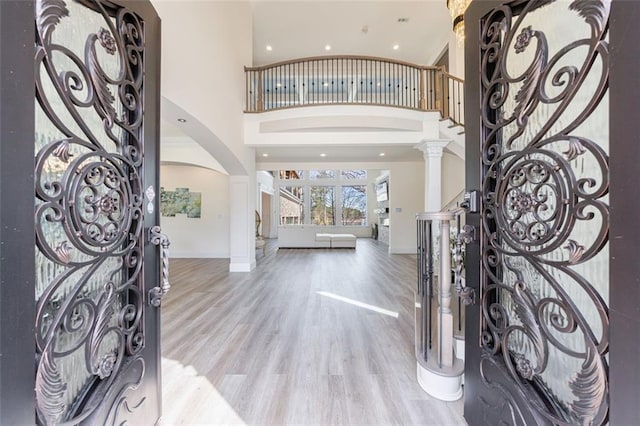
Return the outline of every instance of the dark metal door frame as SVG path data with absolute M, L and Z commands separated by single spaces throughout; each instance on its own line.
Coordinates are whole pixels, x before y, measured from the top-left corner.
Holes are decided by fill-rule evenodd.
M 640 207 L 639 171 L 640 145 L 637 140 L 637 118 L 640 105 L 640 84 L 637 76 L 640 63 L 638 44 L 640 37 L 640 3 L 632 1 L 612 0 L 609 35 L 610 57 L 609 82 L 610 117 L 610 228 L 609 377 L 609 423 L 614 424 L 635 424 L 640 416 L 640 320 L 640 263 L 637 256 L 640 233 L 637 218 Z M 465 61 L 466 149 L 466 189 L 481 188 L 481 163 L 477 160 L 480 147 L 478 140 L 481 130 L 481 95 L 480 74 L 481 60 L 478 42 L 480 34 L 480 20 L 496 7 L 509 2 L 493 0 L 477 1 L 472 2 L 465 15 L 466 37 Z M 480 351 L 472 349 L 480 345 L 480 305 L 467 306 L 466 355 L 466 370 L 479 369 Z M 465 379 L 465 416 L 471 425 L 481 424 L 483 418 L 469 401 L 481 388 L 478 373 L 467 373 Z M 479 291 L 480 242 L 474 241 L 467 249 L 467 285 Z M 479 214 L 467 214 L 466 223 L 479 228 L 481 223 Z
M 2 71 L 0 78 L 0 325 L 0 424 L 32 424 L 36 422 L 34 389 L 36 372 L 35 353 L 35 317 L 36 313 L 34 248 L 35 244 L 33 212 L 34 208 L 34 163 L 35 93 L 34 56 L 35 34 L 34 30 L 35 0 L 2 0 L 0 4 L 0 64 Z M 146 146 L 144 155 L 147 165 L 143 176 L 145 188 L 152 184 L 159 193 L 159 169 L 160 21 L 149 1 L 118 0 L 111 3 L 129 9 L 145 19 L 146 49 L 151 53 L 146 58 L 144 103 L 146 107 L 143 132 Z M 160 310 L 149 306 L 144 316 L 146 363 L 146 373 L 155 376 L 155 383 L 144 382 L 142 391 L 147 397 L 146 403 L 160 408 L 161 401 L 160 376 Z M 145 199 L 144 233 L 145 237 L 144 260 L 145 289 L 160 285 L 160 268 L 158 247 L 148 243 L 147 236 L 151 227 L 159 223 L 159 197 L 155 197 L 153 213 L 147 212 Z
M 34 7 L 32 1 L 0 1 L 0 216 L 0 424 L 35 424 L 34 392 L 35 366 L 35 263 L 35 243 L 33 214 L 24 214 L 34 210 L 33 192 L 34 138 L 34 37 Z

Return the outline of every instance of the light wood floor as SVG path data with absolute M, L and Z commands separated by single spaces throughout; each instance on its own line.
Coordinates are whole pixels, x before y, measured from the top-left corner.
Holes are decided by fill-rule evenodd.
M 270 242 L 265 256 L 258 252 L 257 268 L 250 273 L 229 273 L 226 259 L 174 259 L 171 263 L 171 291 L 163 302 L 162 315 L 163 425 L 192 424 L 258 424 L 263 425 L 396 424 L 463 425 L 462 402 L 446 403 L 433 399 L 421 390 L 415 379 L 413 289 L 416 277 L 415 256 L 387 254 L 387 246 L 370 239 L 358 239 L 357 249 L 300 249 L 278 250 Z

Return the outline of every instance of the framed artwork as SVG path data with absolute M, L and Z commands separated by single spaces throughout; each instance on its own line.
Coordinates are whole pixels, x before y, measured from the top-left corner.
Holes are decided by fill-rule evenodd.
M 186 214 L 188 218 L 201 218 L 201 192 L 190 192 L 188 188 L 178 188 L 174 191 L 166 191 L 162 186 L 160 190 L 161 204 L 161 215 L 167 217 L 174 217 L 178 214 Z

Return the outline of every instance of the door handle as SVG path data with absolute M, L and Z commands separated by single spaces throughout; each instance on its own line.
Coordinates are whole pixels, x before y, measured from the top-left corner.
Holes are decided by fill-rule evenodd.
M 470 225 L 465 225 L 456 237 L 454 244 L 454 253 L 453 257 L 454 269 L 454 282 L 456 291 L 462 302 L 465 306 L 475 304 L 476 300 L 475 290 L 471 287 L 467 287 L 462 281 L 463 257 L 463 247 L 470 243 L 476 239 L 476 229 Z
M 162 298 L 167 294 L 170 289 L 169 276 L 169 248 L 170 242 L 167 235 L 161 232 L 161 226 L 153 226 L 149 232 L 149 241 L 151 244 L 159 246 L 161 251 L 161 262 L 162 266 L 161 273 L 161 286 L 156 286 L 149 290 L 149 305 L 156 307 L 160 307 Z
M 461 204 L 460 207 L 464 208 L 468 213 L 480 213 L 480 190 L 472 190 L 464 192 L 464 199 Z

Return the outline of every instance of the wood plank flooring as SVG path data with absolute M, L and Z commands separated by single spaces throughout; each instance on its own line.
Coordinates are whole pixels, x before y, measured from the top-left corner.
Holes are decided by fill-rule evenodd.
M 171 291 L 163 302 L 162 321 L 163 425 L 194 424 L 321 425 L 337 424 L 352 425 L 420 424 L 435 425 L 466 425 L 462 415 L 462 402 L 446 403 L 433 399 L 421 390 L 415 378 L 413 290 L 416 277 L 415 256 L 387 254 L 387 246 L 371 239 L 357 239 L 357 249 L 299 249 L 277 250 L 272 240 L 268 244 L 266 257 L 259 252 L 256 269 L 249 273 L 229 273 L 227 259 L 174 259 L 171 263 Z

